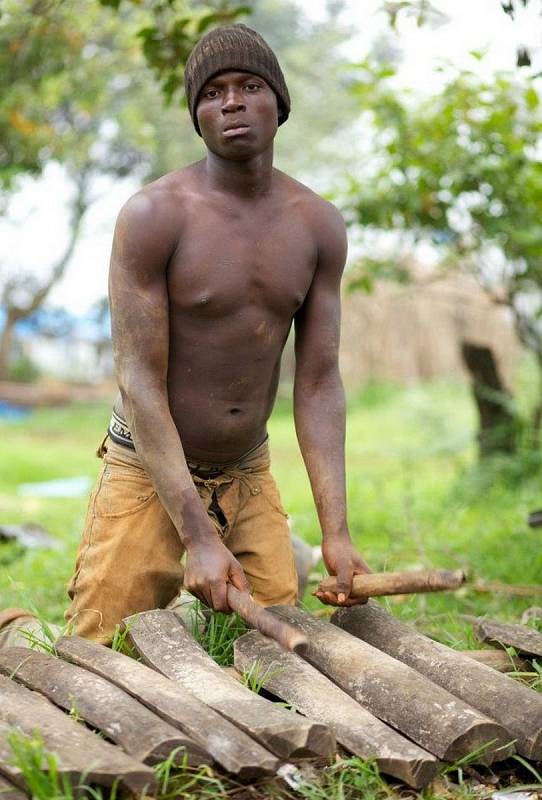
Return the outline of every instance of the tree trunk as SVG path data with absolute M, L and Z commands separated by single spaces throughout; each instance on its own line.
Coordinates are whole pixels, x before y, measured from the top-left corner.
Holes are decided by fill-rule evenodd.
M 21 305 L 13 299 L 13 294 L 25 280 L 24 276 L 8 283 L 4 288 L 0 297 L 0 305 L 4 306 L 7 315 L 5 324 L 0 337 L 0 380 L 6 378 L 9 365 L 9 357 L 14 328 L 17 322 L 30 316 L 41 307 L 52 289 L 63 277 L 75 249 L 81 229 L 82 220 L 91 202 L 87 197 L 89 179 L 88 168 L 83 168 L 76 179 L 76 193 L 72 203 L 70 235 L 63 253 L 54 265 L 48 279 L 33 291 L 25 304 Z
M 516 439 L 518 424 L 517 418 L 507 407 L 511 397 L 509 390 L 505 387 L 498 370 L 494 355 L 490 348 L 478 346 L 464 340 L 461 346 L 462 358 L 471 377 L 472 391 L 479 415 L 479 429 L 478 433 L 479 455 L 481 459 L 499 453 L 513 454 L 516 450 Z
M 3 329 L 0 335 L 0 380 L 4 380 L 7 379 L 7 375 L 9 362 L 9 358 L 13 336 L 13 332 L 16 320 L 8 311 Z

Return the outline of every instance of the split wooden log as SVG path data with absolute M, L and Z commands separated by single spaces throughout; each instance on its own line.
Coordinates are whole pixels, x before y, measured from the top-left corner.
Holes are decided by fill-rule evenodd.
M 276 772 L 279 766 L 278 759 L 225 718 L 197 698 L 183 686 L 167 678 L 134 659 L 77 636 L 61 638 L 55 645 L 57 653 L 63 658 L 102 676 L 126 691 L 169 723 L 185 732 L 209 752 L 213 759 L 227 771 L 236 775 L 243 781 L 253 780 Z
M 417 593 L 424 593 L 458 589 L 465 581 L 465 573 L 461 570 L 419 570 L 415 571 L 404 571 L 381 573 L 370 573 L 354 576 L 352 584 L 351 597 L 358 599 L 376 596 L 382 596 Z M 316 591 L 329 591 L 337 593 L 336 577 L 332 576 L 321 581 Z
M 153 770 L 127 755 L 119 748 L 103 740 L 82 725 L 71 719 L 42 696 L 29 690 L 6 677 L 0 675 L 0 772 L 17 784 L 21 779 L 21 772 L 7 763 L 12 753 L 6 738 L 9 733 L 17 730 L 30 737 L 40 736 L 46 749 L 55 755 L 58 763 L 58 773 L 76 783 L 84 779 L 84 783 L 94 783 L 109 787 L 118 781 L 124 787 L 138 796 L 156 791 L 156 780 Z
M 191 766 L 210 762 L 207 752 L 190 738 L 163 720 L 117 686 L 91 672 L 47 654 L 18 647 L 0 650 L 0 673 L 11 676 L 18 682 L 43 695 L 60 707 L 73 713 L 104 733 L 127 753 L 139 761 L 149 764 L 157 763 L 169 757 L 173 751 L 178 750 L 175 761 L 181 765 L 185 756 Z
M 422 788 L 430 782 L 437 772 L 438 762 L 432 755 L 403 737 L 367 711 L 321 673 L 297 655 L 285 652 L 272 641 L 255 631 L 251 631 L 235 641 L 235 662 L 237 669 L 244 671 L 257 668 L 259 678 L 263 683 L 264 688 L 291 704 L 302 713 L 329 726 L 334 732 L 338 740 L 347 750 L 366 759 L 375 759 L 381 771 L 403 781 L 414 788 Z
M 475 708 L 493 718 L 510 731 L 520 754 L 537 760 L 542 758 L 542 696 L 525 686 L 466 656 L 424 636 L 388 613 L 375 602 L 370 602 L 366 606 L 341 609 L 334 614 L 331 621 L 343 629 L 405 663 Z
M 483 650 L 472 650 L 456 651 L 465 656 L 489 667 L 499 672 L 504 673 L 533 671 L 530 663 L 525 659 L 510 655 L 504 651 L 487 649 Z
M 527 626 L 516 624 L 510 624 L 492 620 L 480 619 L 474 626 L 474 631 L 476 636 L 480 641 L 489 643 L 495 645 L 510 646 L 519 652 L 523 654 L 535 657 L 542 657 L 542 634 Z
M 128 630 L 128 636 L 138 652 L 148 665 L 182 685 L 201 700 L 238 726 L 282 759 L 293 756 L 328 755 L 335 750 L 334 736 L 326 726 L 305 719 L 286 710 L 255 694 L 226 674 L 208 655 L 183 626 L 175 614 L 166 610 L 152 610 L 124 620 Z
M 324 620 L 318 619 L 298 608 L 286 606 L 274 606 L 269 611 L 299 627 L 307 636 L 309 643 L 303 657 L 322 671 L 370 712 L 389 724 L 438 757 L 449 762 L 483 748 L 478 761 L 485 764 L 507 757 L 513 750 L 508 744 L 512 738 L 503 727 L 469 706 L 406 665 Z
M 28 800 L 27 795 L 8 780 L 0 775 L 0 796 L 1 800 Z

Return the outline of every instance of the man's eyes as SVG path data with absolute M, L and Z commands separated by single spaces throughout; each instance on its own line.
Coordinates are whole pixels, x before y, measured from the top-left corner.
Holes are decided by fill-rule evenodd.
M 259 90 L 263 88 L 261 84 L 252 82 L 245 84 L 243 88 L 250 92 L 254 92 Z M 216 88 L 211 88 L 204 91 L 203 95 L 207 98 L 212 99 L 216 98 L 219 94 L 220 90 Z

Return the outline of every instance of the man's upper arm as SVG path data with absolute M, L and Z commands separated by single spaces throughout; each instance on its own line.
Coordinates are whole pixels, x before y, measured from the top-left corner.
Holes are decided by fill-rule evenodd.
M 175 230 L 163 201 L 143 191 L 131 198 L 120 212 L 116 225 L 111 259 L 109 285 L 112 321 L 113 346 L 118 380 L 122 389 L 129 390 L 135 377 L 138 384 L 151 382 L 165 385 L 167 373 L 169 338 L 169 320 L 166 276 L 168 263 L 176 245 Z
M 340 285 L 346 259 L 347 243 L 344 221 L 336 208 L 327 202 L 314 219 L 317 242 L 317 264 L 312 283 L 302 306 L 295 317 L 296 380 L 304 378 L 316 380 L 330 370 L 337 367 L 340 335 Z

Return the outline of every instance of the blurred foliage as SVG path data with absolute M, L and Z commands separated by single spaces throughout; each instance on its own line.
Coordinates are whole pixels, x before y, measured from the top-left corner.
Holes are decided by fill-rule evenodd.
M 446 15 L 441 11 L 429 0 L 389 0 L 383 4 L 383 9 L 388 16 L 390 26 L 394 29 L 396 28 L 399 16 L 403 15 L 415 18 L 417 25 L 420 27 L 426 24 L 441 24 L 447 20 Z
M 79 173 L 82 168 L 98 172 L 112 172 L 121 176 L 132 172 L 142 160 L 146 145 L 145 109 L 131 103 L 134 75 L 141 67 L 129 17 L 116 17 L 91 0 L 81 0 L 77 4 L 55 0 L 1 0 L 0 11 L 0 185 L 8 189 L 18 174 L 39 174 L 49 160 L 61 161 L 72 172 Z
M 18 190 L 20 178 L 39 175 L 49 160 L 62 164 L 66 178 L 72 185 L 72 195 L 68 205 L 69 231 L 63 250 L 41 275 L 25 264 L 23 247 L 18 253 L 6 253 L 0 267 L 0 303 L 7 316 L 0 336 L 0 375 L 6 373 L 14 326 L 42 306 L 53 286 L 61 280 L 69 263 L 81 232 L 83 217 L 97 196 L 96 185 L 105 175 L 120 178 L 143 171 L 149 160 L 150 130 L 146 122 L 148 111 L 146 105 L 139 103 L 132 86 L 143 65 L 128 20 L 117 17 L 91 0 L 80 0 L 77 4 L 48 0 L 3 0 L 0 7 L 0 185 L 3 189 L 2 210 L 10 220 L 10 196 Z
M 435 28 L 449 21 L 447 15 L 438 8 L 436 3 L 431 0 L 387 0 L 383 4 L 382 9 L 387 15 L 391 28 L 396 30 L 398 21 L 401 16 L 413 17 L 419 27 L 428 24 Z M 513 22 L 516 18 L 517 12 L 530 6 L 539 5 L 542 14 L 542 0 L 494 0 L 510 18 Z M 517 67 L 530 67 L 532 62 L 530 50 L 522 44 L 518 43 L 516 61 Z
M 474 71 L 458 72 L 438 95 L 419 99 L 393 88 L 393 70 L 363 63 L 354 90 L 362 108 L 373 124 L 375 155 L 369 178 L 351 177 L 345 204 L 351 220 L 373 230 L 407 232 L 415 239 L 431 240 L 447 266 L 471 273 L 494 301 L 507 307 L 512 313 L 519 338 L 535 355 L 542 371 L 542 228 L 540 224 L 542 189 L 542 108 L 536 81 L 501 72 L 487 80 Z

